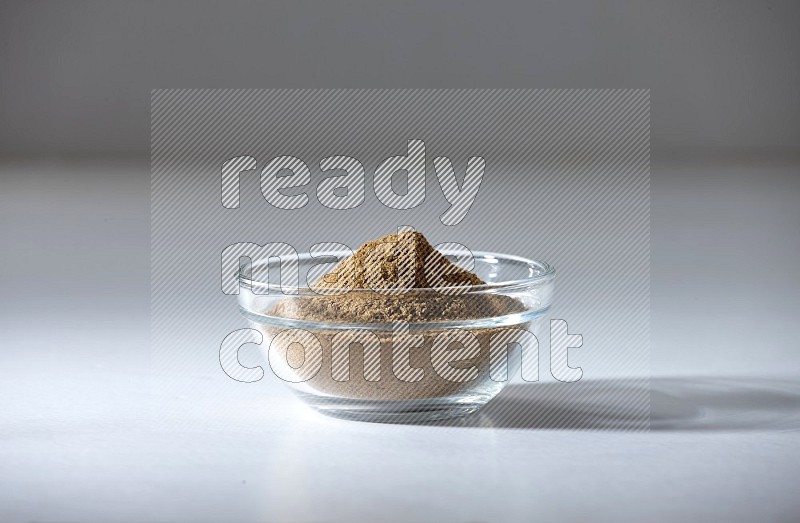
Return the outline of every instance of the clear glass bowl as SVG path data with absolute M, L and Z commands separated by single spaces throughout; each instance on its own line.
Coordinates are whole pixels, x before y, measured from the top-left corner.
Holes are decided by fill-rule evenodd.
M 555 269 L 546 263 L 503 254 L 474 252 L 474 271 L 486 284 L 478 286 L 404 290 L 356 289 L 345 291 L 326 291 L 325 296 L 310 288 L 255 280 L 248 274 L 279 274 L 279 259 L 254 260 L 250 270 L 240 270 L 239 306 L 242 313 L 264 337 L 263 347 L 273 372 L 287 383 L 307 404 L 322 413 L 340 418 L 382 422 L 416 422 L 462 416 L 476 411 L 497 395 L 519 371 L 521 343 L 507 343 L 518 329 L 528 331 L 538 338 L 553 296 Z M 340 252 L 299 255 L 299 275 L 307 275 L 325 255 L 343 257 Z M 452 261 L 463 256 L 463 252 L 444 252 Z

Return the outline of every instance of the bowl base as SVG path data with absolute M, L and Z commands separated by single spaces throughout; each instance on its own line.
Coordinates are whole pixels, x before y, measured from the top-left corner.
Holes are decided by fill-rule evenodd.
M 308 404 L 317 411 L 331 417 L 348 420 L 381 423 L 413 424 L 465 416 L 475 412 L 488 402 L 492 396 L 480 394 L 468 394 L 438 398 L 397 401 L 364 400 L 318 396 L 295 391 L 299 396 Z

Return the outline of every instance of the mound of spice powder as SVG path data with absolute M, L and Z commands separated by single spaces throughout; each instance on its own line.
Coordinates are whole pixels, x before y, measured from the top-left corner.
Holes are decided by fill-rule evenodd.
M 312 287 L 322 293 L 333 292 L 337 294 L 290 299 L 277 303 L 271 313 L 276 316 L 313 321 L 357 323 L 428 322 L 473 319 L 505 315 L 523 311 L 524 305 L 513 298 L 488 293 L 466 294 L 450 291 L 455 287 L 461 288 L 485 284 L 478 276 L 457 266 L 433 247 L 421 232 L 410 231 L 389 235 L 366 243 L 349 258 L 341 262 L 328 274 L 319 279 Z

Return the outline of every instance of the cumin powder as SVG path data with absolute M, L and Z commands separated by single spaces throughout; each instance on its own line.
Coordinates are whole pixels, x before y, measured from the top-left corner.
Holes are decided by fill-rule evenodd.
M 421 233 L 412 231 L 389 235 L 366 243 L 349 258 L 339 263 L 332 272 L 323 276 L 311 287 L 321 292 L 343 292 L 339 294 L 291 299 L 279 302 L 272 312 L 277 316 L 312 321 L 355 323 L 435 322 L 477 319 L 520 312 L 525 309 L 520 302 L 510 297 L 491 294 L 459 294 L 450 289 L 485 284 L 478 276 L 455 265 L 433 247 Z M 440 292 L 426 290 L 439 288 Z

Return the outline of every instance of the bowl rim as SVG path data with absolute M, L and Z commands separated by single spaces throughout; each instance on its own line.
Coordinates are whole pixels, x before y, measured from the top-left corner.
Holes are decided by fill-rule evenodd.
M 326 288 L 324 294 L 308 286 L 299 286 L 295 287 L 255 280 L 243 273 L 246 266 L 239 267 L 238 280 L 241 286 L 250 290 L 256 288 L 265 290 L 254 294 L 271 294 L 273 291 L 287 296 L 323 296 L 336 294 L 340 295 L 353 292 L 401 294 L 434 292 L 438 294 L 452 294 L 456 295 L 479 294 L 520 291 L 555 279 L 556 270 L 554 266 L 544 261 L 534 260 L 514 255 L 484 251 L 470 251 L 474 258 L 505 260 L 526 265 L 530 269 L 540 271 L 536 274 L 525 278 L 487 283 L 476 285 L 404 289 L 370 288 Z M 298 261 L 322 258 L 328 256 L 339 257 L 353 253 L 341 250 L 331 250 L 313 253 L 307 252 L 297 254 Z M 250 274 L 253 267 L 259 264 L 268 263 L 276 257 L 271 258 L 252 260 L 250 266 Z M 443 249 L 439 251 L 445 255 L 463 255 L 463 250 Z

